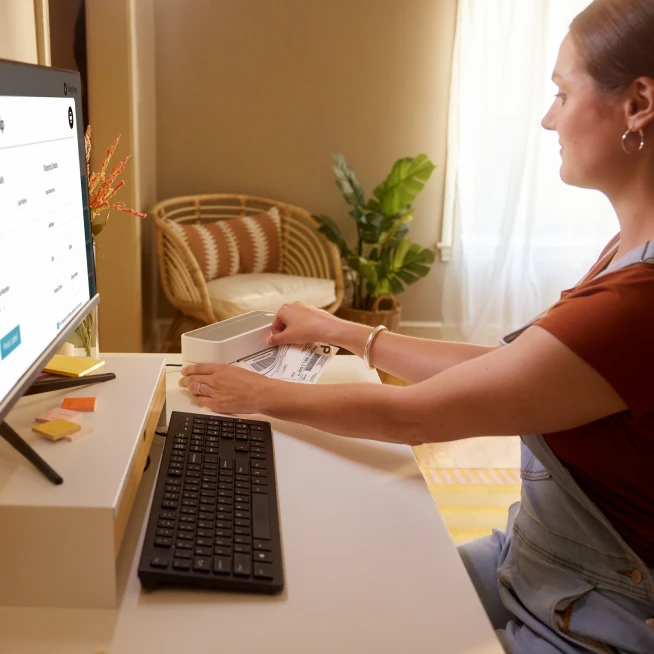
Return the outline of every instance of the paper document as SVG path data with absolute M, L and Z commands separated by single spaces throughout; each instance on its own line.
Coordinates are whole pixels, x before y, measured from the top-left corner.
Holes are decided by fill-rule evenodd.
M 316 383 L 328 362 L 339 349 L 327 344 L 317 343 L 303 345 L 282 345 L 269 348 L 244 358 L 233 364 L 272 378 L 303 383 Z

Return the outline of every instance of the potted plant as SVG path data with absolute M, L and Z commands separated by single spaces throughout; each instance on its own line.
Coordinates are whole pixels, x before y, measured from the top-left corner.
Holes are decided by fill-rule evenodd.
M 397 329 L 400 312 L 395 296 L 426 275 L 435 259 L 435 252 L 409 241 L 406 237 L 413 214 L 412 203 L 424 187 L 435 167 L 425 154 L 397 160 L 386 179 L 374 189 L 372 198 L 365 200 L 364 192 L 354 172 L 347 164 L 343 155 L 333 155 L 336 183 L 351 209 L 348 213 L 356 221 L 357 241 L 354 250 L 347 245 L 337 224 L 325 214 L 313 216 L 320 223 L 319 231 L 339 247 L 343 261 L 354 274 L 352 308 L 344 307 L 337 313 L 343 318 L 372 325 L 384 324 L 391 330 Z M 392 306 L 387 310 L 380 309 L 384 299 Z

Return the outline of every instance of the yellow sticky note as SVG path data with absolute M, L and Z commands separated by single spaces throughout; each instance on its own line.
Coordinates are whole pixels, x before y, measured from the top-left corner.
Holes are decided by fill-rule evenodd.
M 63 437 L 81 430 L 81 425 L 61 419 L 56 419 L 42 424 L 33 426 L 32 430 L 36 433 L 54 441 L 61 439 Z

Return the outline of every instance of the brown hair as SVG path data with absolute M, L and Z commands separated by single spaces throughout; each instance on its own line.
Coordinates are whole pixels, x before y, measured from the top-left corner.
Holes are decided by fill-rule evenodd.
M 587 8 L 574 18 L 570 26 L 570 33 L 581 56 L 587 71 L 604 91 L 622 91 L 638 77 L 647 77 L 654 78 L 654 0 L 594 0 Z

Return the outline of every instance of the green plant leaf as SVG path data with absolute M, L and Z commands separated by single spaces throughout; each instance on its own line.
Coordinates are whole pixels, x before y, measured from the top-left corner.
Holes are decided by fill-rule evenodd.
M 373 192 L 378 201 L 383 213 L 396 215 L 411 204 L 424 187 L 435 167 L 427 155 L 422 154 L 412 158 L 408 157 L 398 160 L 393 166 L 388 176 Z
M 336 176 L 336 183 L 343 195 L 347 203 L 356 207 L 363 207 L 364 203 L 364 195 L 363 190 L 353 170 L 347 166 L 344 156 L 339 154 L 332 155 L 334 162 L 333 170 Z
M 359 221 L 361 238 L 363 243 L 372 244 L 376 244 L 379 242 L 382 229 L 382 225 L 384 218 L 383 214 L 372 212 L 368 212 L 361 217 Z
M 351 255 L 351 253 L 342 235 L 340 228 L 332 219 L 325 215 L 313 215 L 313 217 L 320 225 L 317 230 L 328 238 L 327 239 L 336 244 L 340 251 L 342 257 L 346 258 Z

